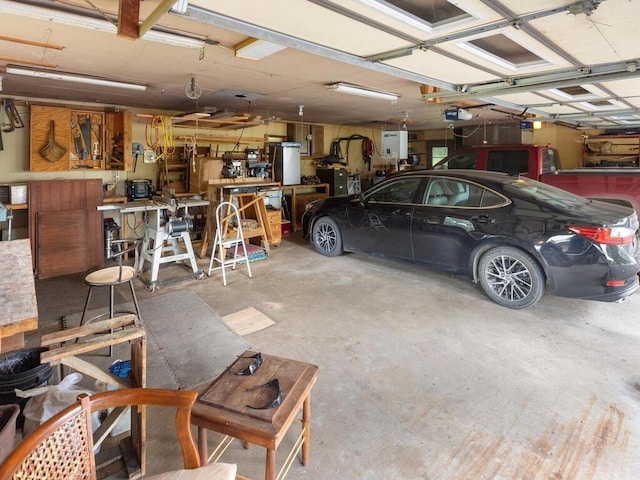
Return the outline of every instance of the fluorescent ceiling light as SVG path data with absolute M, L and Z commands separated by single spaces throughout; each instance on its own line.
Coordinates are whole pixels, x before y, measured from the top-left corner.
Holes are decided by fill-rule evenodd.
M 7 66 L 5 71 L 10 74 L 26 76 L 72 82 L 111 87 L 122 88 L 143 91 L 147 89 L 146 85 L 135 84 L 110 80 L 67 73 L 43 70 L 35 70 L 17 67 Z
M 186 15 L 187 10 L 188 6 L 189 0 L 177 0 L 173 6 L 171 7 L 171 11 L 181 14 Z
M 203 40 L 156 30 L 148 30 L 141 39 L 153 41 L 160 43 L 182 47 L 197 49 L 203 48 L 205 44 Z
M 265 57 L 280 51 L 286 48 L 285 46 L 254 38 L 249 38 L 234 47 L 235 55 L 236 57 L 254 60 L 259 60 Z
M 345 93 L 387 100 L 394 101 L 398 99 L 399 95 L 391 93 L 368 89 L 369 88 L 339 82 L 337 83 L 326 85 L 330 90 L 342 93 Z
M 28 5 L 6 0 L 0 0 L 0 13 L 4 13 L 21 16 L 39 19 L 81 28 L 114 34 L 118 34 L 116 25 L 106 20 L 78 14 L 41 7 L 34 5 Z M 202 40 L 186 36 L 155 30 L 150 30 L 140 39 L 176 46 L 198 49 L 203 48 L 206 43 Z

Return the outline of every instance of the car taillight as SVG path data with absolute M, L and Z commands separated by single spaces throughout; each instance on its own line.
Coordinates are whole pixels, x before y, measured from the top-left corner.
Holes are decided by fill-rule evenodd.
M 575 233 L 590 239 L 600 244 L 615 245 L 623 245 L 632 243 L 635 238 L 635 231 L 630 228 L 624 227 L 598 227 L 576 226 L 572 226 L 568 229 Z

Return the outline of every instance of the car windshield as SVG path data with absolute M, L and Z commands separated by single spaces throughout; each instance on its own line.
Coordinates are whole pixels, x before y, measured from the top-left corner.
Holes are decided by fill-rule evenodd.
M 544 202 L 551 205 L 570 209 L 579 207 L 589 203 L 589 199 L 574 194 L 558 188 L 539 182 L 524 178 L 519 178 L 510 183 L 505 184 L 504 189 L 506 193 L 514 193 L 521 197 L 529 198 L 535 200 Z

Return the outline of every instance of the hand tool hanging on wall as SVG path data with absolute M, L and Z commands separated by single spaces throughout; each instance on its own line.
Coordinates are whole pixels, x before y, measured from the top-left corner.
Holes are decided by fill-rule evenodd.
M 81 156 L 83 148 L 81 133 L 78 125 L 72 116 L 70 125 L 71 127 L 71 133 L 73 138 L 75 150 L 78 156 Z
M 5 132 L 10 132 L 17 128 L 24 128 L 24 125 L 17 110 L 15 106 L 14 100 L 10 98 L 5 98 L 3 101 L 4 108 L 7 116 L 11 125 L 10 130 L 5 130 Z
M 85 160 L 88 153 L 91 152 L 91 148 L 92 144 L 91 139 L 91 123 L 90 118 L 87 116 L 81 120 L 79 119 L 80 128 L 84 142 L 84 151 L 82 157 L 83 160 Z
M 102 118 L 100 114 L 90 114 L 90 122 L 92 141 L 92 160 L 102 160 Z
M 50 128 L 48 136 L 48 143 L 41 148 L 39 152 L 42 157 L 48 161 L 54 163 L 58 161 L 63 157 L 66 152 L 65 148 L 55 142 L 55 123 L 52 119 L 50 122 Z

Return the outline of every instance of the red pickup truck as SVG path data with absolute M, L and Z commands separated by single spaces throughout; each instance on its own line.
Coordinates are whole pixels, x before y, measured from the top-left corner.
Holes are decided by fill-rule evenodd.
M 486 145 L 477 147 L 471 147 L 459 150 L 437 163 L 433 168 L 470 169 L 497 171 L 526 176 L 588 198 L 606 201 L 632 207 L 640 214 L 640 168 L 629 167 L 613 168 L 583 168 L 567 170 L 561 170 L 557 151 L 549 146 L 527 145 L 504 145 L 494 146 Z

